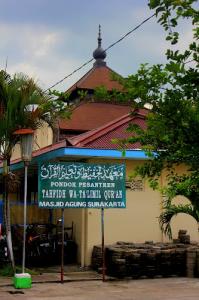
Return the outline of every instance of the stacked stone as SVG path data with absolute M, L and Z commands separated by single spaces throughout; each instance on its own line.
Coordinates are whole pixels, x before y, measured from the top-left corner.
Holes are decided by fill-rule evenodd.
M 199 277 L 199 249 L 197 249 L 196 252 L 196 266 L 195 273 L 196 277 Z
M 97 271 L 102 267 L 102 250 L 101 246 L 94 246 L 92 253 L 91 264 L 92 264 L 92 268 Z
M 144 270 L 144 266 L 142 269 L 144 273 L 143 275 L 145 275 L 149 278 L 153 278 L 157 275 L 158 271 L 157 258 L 157 253 L 153 251 L 147 251 L 146 255 L 145 262 L 144 261 L 146 267 L 145 268 Z
M 189 276 L 194 276 L 193 268 L 196 264 L 196 255 L 197 257 L 199 271 L 199 248 L 198 250 L 198 254 L 193 254 L 193 250 L 187 251 L 190 247 L 189 245 L 179 244 L 150 243 L 138 244 L 117 242 L 119 243 L 106 247 L 105 258 L 106 256 L 106 270 L 108 275 L 114 276 L 120 278 L 128 277 L 135 278 L 141 278 L 146 277 L 151 278 L 159 276 L 163 277 L 176 276 L 186 276 L 186 268 Z M 102 266 L 101 247 L 96 245 L 93 250 L 92 261 L 92 265 L 95 270 L 99 270 Z M 188 255 L 187 265 L 186 263 L 186 255 Z
M 174 274 L 177 276 L 186 276 L 186 262 L 187 252 L 187 248 L 182 245 L 180 245 L 180 247 L 175 248 L 175 250 L 172 259 L 172 266 L 174 270 Z
M 173 253 L 172 249 L 161 249 L 160 256 L 160 275 L 164 276 L 162 277 L 167 277 L 171 276 L 173 272 L 172 271 L 172 266 L 171 261 L 172 263 L 172 257 Z
M 118 278 L 122 278 L 126 276 L 125 253 L 124 255 L 125 251 L 123 248 L 117 247 L 108 247 L 106 250 L 106 266 L 107 274 L 114 276 Z
M 138 253 L 138 249 L 133 249 L 133 250 L 126 252 L 125 258 L 126 260 L 126 273 L 127 277 L 131 277 L 135 279 L 140 277 L 141 275 L 141 270 L 140 265 L 141 255 L 142 254 Z
M 186 244 L 190 244 L 190 235 L 185 234 L 188 232 L 185 230 L 179 230 L 178 235 L 178 239 L 180 243 Z
M 196 276 L 196 269 L 197 253 L 197 248 L 195 247 L 191 247 L 191 248 L 187 250 L 187 277 L 191 277 L 192 278 Z

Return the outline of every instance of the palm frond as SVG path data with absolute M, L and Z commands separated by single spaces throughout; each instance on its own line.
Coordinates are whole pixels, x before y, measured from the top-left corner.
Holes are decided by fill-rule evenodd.
M 198 214 L 196 210 L 195 211 L 193 207 L 191 204 L 181 205 L 173 205 L 171 204 L 166 207 L 164 207 L 164 210 L 159 217 L 159 222 L 162 232 L 166 235 L 171 239 L 172 237 L 171 222 L 172 218 L 180 213 L 184 213 L 189 215 L 192 216 L 198 223 L 199 219 Z
M 54 99 L 53 96 L 43 92 L 36 82 L 31 78 L 21 73 L 15 74 L 13 78 L 0 71 L 0 157 L 6 158 L 11 156 L 11 152 L 14 146 L 18 141 L 19 137 L 13 134 L 17 129 L 24 128 L 30 128 L 34 130 L 43 127 L 43 121 L 47 122 L 52 127 L 57 122 L 55 122 L 58 117 L 69 117 L 70 113 L 68 108 L 63 101 Z M 37 107 L 35 110 L 35 104 Z M 30 109 L 31 106 L 34 109 Z

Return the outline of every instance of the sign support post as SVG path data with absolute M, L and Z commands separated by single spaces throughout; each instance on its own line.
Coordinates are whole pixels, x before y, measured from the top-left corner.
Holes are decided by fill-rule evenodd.
M 102 241 L 102 281 L 105 282 L 105 274 L 106 268 L 105 259 L 105 255 L 104 240 L 104 208 L 101 208 L 101 225 Z
M 64 283 L 64 209 L 61 209 L 62 213 L 61 220 L 62 218 L 62 233 L 61 237 L 62 235 L 61 248 L 61 283 Z

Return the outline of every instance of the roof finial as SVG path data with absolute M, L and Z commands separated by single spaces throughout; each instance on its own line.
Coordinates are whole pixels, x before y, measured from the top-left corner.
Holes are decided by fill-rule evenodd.
M 102 42 L 101 33 L 101 26 L 99 23 L 99 27 L 98 40 L 98 47 L 101 47 L 101 40 Z
M 106 65 L 106 61 L 105 63 L 104 60 L 106 57 L 106 53 L 101 46 L 101 40 L 102 42 L 101 33 L 101 25 L 99 25 L 98 38 L 98 47 L 96 49 L 93 53 L 93 57 L 95 58 L 96 62 L 95 61 L 94 66 L 99 66 Z

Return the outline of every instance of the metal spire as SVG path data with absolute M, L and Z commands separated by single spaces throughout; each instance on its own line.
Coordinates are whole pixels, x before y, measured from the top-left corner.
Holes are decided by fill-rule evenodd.
M 101 33 L 101 26 L 99 23 L 99 27 L 98 40 L 98 48 L 102 47 L 101 46 L 101 40 L 102 42 Z
M 95 60 L 94 66 L 102 66 L 106 65 L 106 62 L 104 60 L 106 57 L 106 53 L 102 47 L 101 46 L 102 41 L 101 34 L 101 25 L 99 25 L 98 38 L 98 46 L 93 53 L 93 57 L 94 57 L 96 61 Z

